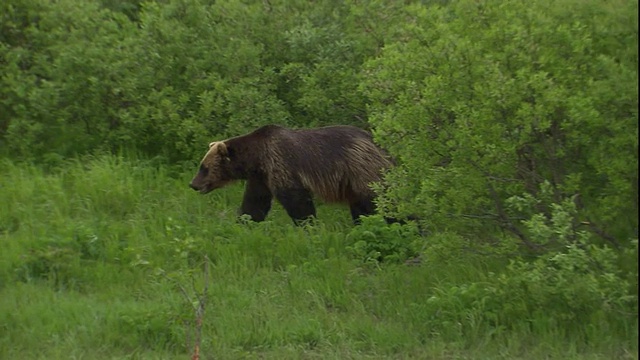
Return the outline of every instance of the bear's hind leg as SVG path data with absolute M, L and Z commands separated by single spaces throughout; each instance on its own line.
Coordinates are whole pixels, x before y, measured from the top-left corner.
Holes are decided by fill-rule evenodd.
M 301 225 L 305 220 L 316 217 L 316 210 L 313 201 L 311 192 L 305 189 L 284 189 L 276 192 L 276 197 L 296 225 Z
M 241 207 L 241 215 L 248 214 L 253 221 L 260 222 L 264 220 L 271 208 L 273 197 L 270 190 L 263 182 L 255 180 L 248 180 L 246 186 L 242 204 Z
M 375 205 L 372 198 L 366 198 L 353 201 L 349 204 L 350 208 L 351 214 L 354 224 L 358 225 L 361 222 L 360 217 L 361 216 L 371 215 L 375 213 Z

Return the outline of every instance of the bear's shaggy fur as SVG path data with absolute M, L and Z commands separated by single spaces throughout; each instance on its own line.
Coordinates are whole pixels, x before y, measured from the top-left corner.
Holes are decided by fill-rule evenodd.
M 313 195 L 327 202 L 349 204 L 353 220 L 357 223 L 359 216 L 373 214 L 375 210 L 374 201 L 375 193 L 370 187 L 371 183 L 380 181 L 382 173 L 393 164 L 390 159 L 373 141 L 370 133 L 352 126 L 331 126 L 313 129 L 294 130 L 274 125 L 267 125 L 245 135 L 209 144 L 209 149 L 201 162 L 199 170 L 191 182 L 190 187 L 204 194 L 238 180 L 246 180 L 246 188 L 241 207 L 241 214 L 247 214 L 255 221 L 263 221 L 270 210 L 273 197 L 278 200 L 296 224 L 317 214 L 312 199 Z

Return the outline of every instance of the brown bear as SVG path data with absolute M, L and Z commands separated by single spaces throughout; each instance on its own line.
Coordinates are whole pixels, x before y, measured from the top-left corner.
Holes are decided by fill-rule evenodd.
M 199 170 L 190 184 L 191 188 L 204 194 L 238 180 L 246 180 L 246 187 L 240 213 L 249 215 L 253 221 L 263 221 L 269 212 L 274 197 L 279 201 L 296 224 L 317 214 L 313 200 L 313 195 L 329 203 L 348 203 L 354 223 L 358 223 L 360 215 L 369 215 L 375 213 L 374 194 L 370 184 L 381 180 L 382 173 L 392 165 L 391 159 L 373 142 L 371 134 L 357 127 L 341 125 L 310 129 L 290 129 L 274 125 L 266 125 L 248 134 L 209 144 L 209 149 L 201 162 Z

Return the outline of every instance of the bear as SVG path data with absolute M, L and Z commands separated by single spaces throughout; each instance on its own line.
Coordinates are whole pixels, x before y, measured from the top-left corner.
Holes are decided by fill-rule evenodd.
M 208 151 L 201 161 L 197 172 L 189 186 L 204 195 L 239 180 L 247 181 L 239 215 L 247 215 L 255 222 L 264 221 L 269 212 L 274 198 L 279 202 L 296 225 L 302 224 L 305 220 L 317 217 L 313 198 L 317 197 L 328 203 L 343 203 L 349 206 L 353 222 L 358 225 L 360 216 L 375 214 L 375 193 L 370 184 L 382 181 L 383 173 L 392 166 L 393 162 L 386 152 L 375 144 L 370 133 L 357 127 L 346 125 L 337 125 L 308 129 L 291 129 L 276 125 L 265 125 L 248 134 L 210 143 Z

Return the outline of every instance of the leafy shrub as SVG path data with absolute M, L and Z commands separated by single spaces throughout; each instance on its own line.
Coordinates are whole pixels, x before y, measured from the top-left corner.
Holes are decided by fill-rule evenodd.
M 542 257 L 531 262 L 519 259 L 514 261 L 501 273 L 492 273 L 483 281 L 453 285 L 441 285 L 436 287 L 433 294 L 424 303 L 416 304 L 416 316 L 420 316 L 430 335 L 455 341 L 462 338 L 471 341 L 493 334 L 516 330 L 534 334 L 547 334 L 554 329 L 565 329 L 568 337 L 587 337 L 593 334 L 588 326 L 607 327 L 613 335 L 631 336 L 630 330 L 625 324 L 625 319 L 638 315 L 637 296 L 631 289 L 625 275 L 620 273 L 616 265 L 618 259 L 616 252 L 606 247 L 590 246 L 582 249 L 579 245 L 572 245 L 564 253 Z M 593 338 L 594 342 L 602 340 Z
M 151 156 L 162 155 L 174 163 L 183 159 L 197 159 L 213 137 L 234 136 L 268 123 L 303 126 L 349 123 L 368 127 L 365 99 L 357 90 L 360 65 L 382 45 L 384 24 L 398 20 L 385 12 L 398 12 L 399 5 L 332 4 L 325 3 L 310 7 L 303 3 L 182 0 L 155 2 L 94 0 L 90 1 L 6 0 L 0 6 L 0 115 L 0 150 L 11 156 L 40 161 L 42 153 L 62 156 L 129 149 Z M 359 24 L 366 23 L 366 32 Z
M 532 259 L 514 258 L 502 272 L 490 273 L 484 281 L 439 288 L 425 305 L 434 316 L 427 318 L 436 333 L 454 337 L 468 335 L 469 329 L 484 321 L 497 331 L 520 328 L 525 318 L 530 331 L 543 333 L 552 328 L 580 329 L 581 320 L 586 318 L 596 323 L 606 323 L 618 331 L 625 331 L 622 319 L 627 316 L 638 316 L 637 269 L 627 269 L 624 264 L 629 258 L 638 257 L 638 240 L 630 240 L 623 251 L 617 251 L 606 245 L 595 245 L 589 232 L 573 230 L 575 204 L 571 201 L 566 201 L 561 204 L 553 204 L 553 215 L 549 220 L 538 213 L 523 221 L 536 244 L 555 244 L 557 251 L 544 254 Z M 459 328 L 449 325 L 458 323 L 463 325 Z
M 393 204 L 403 203 L 399 212 L 420 214 L 436 230 L 453 230 L 481 238 L 499 228 L 524 242 L 530 241 L 522 223 L 505 211 L 505 201 L 512 196 L 526 192 L 537 198 L 541 183 L 548 182 L 552 188 L 553 202 L 579 194 L 578 221 L 593 224 L 593 233 L 621 241 L 634 237 L 638 227 L 638 176 L 637 1 L 556 1 L 548 0 L 479 2 L 470 0 L 454 2 L 445 7 L 427 8 L 415 4 L 407 7 L 407 21 L 397 31 L 397 40 L 386 46 L 381 56 L 368 62 L 363 73 L 362 91 L 370 100 L 370 119 L 379 142 L 398 158 L 399 165 L 388 177 L 390 187 L 381 200 L 382 205 L 393 209 Z M 549 217 L 549 206 L 541 213 Z
M 512 307 L 505 312 L 511 316 L 546 317 L 567 326 L 585 316 L 594 316 L 600 313 L 607 317 L 616 318 L 622 314 L 637 314 L 637 296 L 629 293 L 630 285 L 617 265 L 618 257 L 613 249 L 594 245 L 570 244 L 565 252 L 542 257 L 532 262 L 514 261 L 508 268 L 506 272 L 498 277 L 498 286 L 489 291 L 498 299 L 503 299 L 502 304 L 524 304 L 519 310 L 525 312 L 520 314 Z
M 362 222 L 359 226 L 355 226 L 347 236 L 348 239 L 351 244 L 348 248 L 354 257 L 365 263 L 378 263 L 382 262 L 399 263 L 415 257 L 418 255 L 420 248 L 420 240 L 415 226 L 409 225 L 402 225 L 398 223 L 387 224 L 383 217 L 379 215 L 372 215 L 374 216 L 363 217 Z
M 555 244 L 558 251 L 545 254 L 532 261 L 516 260 L 511 262 L 506 271 L 497 278 L 497 285 L 492 295 L 506 303 L 526 304 L 520 310 L 528 312 L 519 316 L 541 316 L 568 324 L 587 314 L 594 316 L 599 313 L 613 316 L 621 314 L 637 314 L 637 295 L 630 291 L 632 279 L 622 263 L 627 252 L 637 253 L 637 238 L 626 242 L 625 251 L 617 251 L 606 245 L 598 245 L 594 242 L 590 233 L 576 227 L 577 210 L 574 199 L 566 199 L 559 203 L 552 203 L 549 218 L 540 213 L 534 214 L 523 222 L 535 244 Z M 515 197 L 513 201 L 527 203 L 525 199 Z

